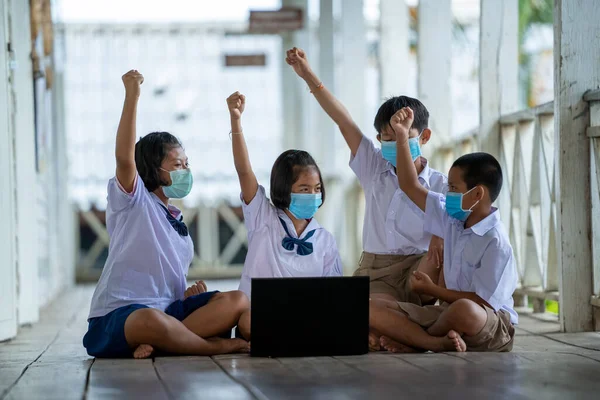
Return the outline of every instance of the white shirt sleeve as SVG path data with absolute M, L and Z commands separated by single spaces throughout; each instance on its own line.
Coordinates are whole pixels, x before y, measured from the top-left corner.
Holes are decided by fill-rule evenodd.
M 433 235 L 443 238 L 451 217 L 447 213 L 445 207 L 445 196 L 441 194 L 429 191 L 426 202 L 426 206 L 424 220 L 424 230 Z
M 270 202 L 266 195 L 266 191 L 262 185 L 259 185 L 255 196 L 249 204 L 246 204 L 241 195 L 242 207 L 244 218 L 244 222 L 248 232 L 253 231 L 269 223 L 269 222 L 276 214 L 275 207 Z
M 127 193 L 118 180 L 116 176 L 110 179 L 108 185 L 107 190 L 108 194 L 107 199 L 108 201 L 107 206 L 111 212 L 115 213 L 123 210 L 138 203 L 143 196 L 145 191 L 147 191 L 141 178 L 136 174 L 132 192 Z
M 485 251 L 481 260 L 481 265 L 474 272 L 470 290 L 487 302 L 497 311 L 504 305 L 507 299 L 511 298 L 516 288 L 517 282 L 517 272 L 512 249 L 509 244 L 502 244 L 496 237 L 488 246 Z
M 363 189 L 366 189 L 372 181 L 374 174 L 386 166 L 388 162 L 381 156 L 381 150 L 376 148 L 373 142 L 364 135 L 355 156 L 351 157 L 349 165 L 357 177 Z

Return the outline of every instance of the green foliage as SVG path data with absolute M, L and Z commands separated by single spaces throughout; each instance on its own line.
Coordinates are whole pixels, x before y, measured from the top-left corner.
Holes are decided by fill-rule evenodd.
M 530 57 L 524 52 L 523 48 L 526 36 L 529 29 L 533 24 L 553 24 L 553 12 L 554 0 L 519 0 L 519 20 L 518 25 L 519 31 L 519 72 L 522 88 L 525 92 L 523 97 L 527 107 L 532 107 L 531 88 L 532 84 L 531 73 Z

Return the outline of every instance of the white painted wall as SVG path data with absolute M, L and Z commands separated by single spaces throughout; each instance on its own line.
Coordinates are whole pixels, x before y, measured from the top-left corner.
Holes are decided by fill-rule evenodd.
M 0 340 L 8 339 L 16 335 L 18 325 L 36 322 L 39 316 L 40 307 L 48 303 L 66 287 L 74 283 L 74 221 L 67 193 L 67 166 L 60 91 L 62 84 L 54 87 L 59 91 L 47 90 L 45 79 L 39 79 L 35 82 L 39 95 L 35 103 L 32 74 L 29 1 L 0 0 L 0 46 L 0 148 L 0 207 L 6 213 L 0 225 L 0 303 Z M 36 42 L 38 54 L 43 54 L 43 47 L 40 39 Z M 39 174 L 36 166 L 36 152 L 41 153 Z M 51 65 L 53 60 L 48 56 L 43 63 Z M 43 136 L 44 140 L 36 140 L 36 132 Z M 62 75 L 58 74 L 58 81 L 62 83 Z M 54 110 L 53 104 L 61 106 Z M 36 118 L 35 109 L 39 111 Z
M 0 175 L 0 210 L 7 210 L 0 226 L 0 269 L 0 340 L 5 340 L 15 335 L 17 329 L 16 298 L 15 221 L 15 214 L 9 211 L 14 210 L 14 178 L 12 173 L 13 159 L 13 142 L 14 136 L 10 121 L 11 111 L 7 68 L 9 56 L 7 52 L 7 37 L 6 32 L 8 12 L 6 0 L 0 0 L 0 123 L 0 171 L 4 171 Z

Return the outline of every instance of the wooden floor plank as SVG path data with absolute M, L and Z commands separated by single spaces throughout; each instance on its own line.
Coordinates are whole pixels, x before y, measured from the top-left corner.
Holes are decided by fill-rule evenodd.
M 320 357 L 308 357 L 306 358 L 280 358 L 279 361 L 300 381 L 308 381 L 311 388 L 310 395 L 315 396 L 322 396 L 326 393 L 334 398 L 355 399 L 363 399 L 369 397 L 380 399 L 402 398 L 411 395 L 412 390 L 399 380 L 397 374 L 393 381 L 376 378 L 371 372 L 367 372 L 340 358 Z M 362 356 L 364 360 L 370 357 Z
M 201 394 L 203 398 L 208 399 L 222 400 L 237 399 L 243 400 L 248 399 L 254 399 L 253 395 L 241 385 L 234 380 L 226 373 L 209 357 L 163 357 L 155 359 L 154 365 L 159 376 L 166 387 L 171 399 L 195 399 Z
M 6 398 L 13 400 L 21 399 L 74 400 L 81 400 L 84 394 L 86 383 L 86 377 L 92 360 L 86 360 L 74 361 L 72 360 L 68 362 L 54 363 L 36 363 L 29 367 L 26 372 L 15 387 L 13 387 Z
M 250 389 L 257 398 L 264 399 L 362 399 L 370 397 L 381 399 L 402 399 L 406 395 L 410 394 L 403 390 L 402 385 L 392 385 L 387 382 L 378 381 L 356 369 L 349 366 L 338 360 L 329 358 L 285 359 L 254 358 L 246 357 L 244 358 L 216 358 L 216 360 L 230 375 Z
M 128 359 L 96 359 L 91 369 L 90 374 L 87 395 L 87 399 L 91 400 L 104 399 L 147 399 L 168 400 L 167 393 L 156 373 L 151 359 L 140 360 Z
M 528 312 L 526 313 L 521 312 L 519 315 L 519 323 L 517 326 L 517 331 L 525 332 L 529 334 L 541 334 L 556 333 L 560 332 L 560 324 L 556 315 L 548 313 L 542 314 L 532 314 Z
M 563 333 L 546 335 L 547 338 L 555 340 L 563 343 L 582 348 L 590 350 L 595 350 L 600 351 L 600 332 L 584 332 L 582 333 L 571 333 L 567 334 Z
M 40 323 L 22 329 L 17 339 L 0 345 L 0 399 L 7 388 L 11 387 L 6 399 L 55 398 L 83 398 L 88 370 L 90 380 L 86 399 L 146 398 L 151 399 L 205 398 L 210 399 L 390 399 L 469 399 L 473 398 L 498 399 L 596 399 L 600 390 L 600 333 L 571 334 L 556 334 L 556 321 L 541 322 L 527 315 L 521 315 L 513 352 L 500 354 L 494 353 L 430 354 L 395 355 L 385 352 L 373 353 L 363 356 L 337 357 L 263 359 L 240 355 L 227 355 L 211 358 L 201 357 L 162 357 L 152 360 L 94 360 L 86 354 L 81 342 L 87 328 L 87 315 L 93 287 L 79 287 L 67 292 L 42 311 Z
M 80 311 L 83 303 L 90 298 L 90 289 L 85 287 L 74 287 L 69 289 L 61 296 L 40 311 L 40 322 L 29 326 L 20 328 L 18 336 L 14 339 L 0 344 L 0 369 L 5 372 L 0 380 L 0 398 L 9 394 L 14 389 L 19 389 L 19 381 L 25 377 L 24 373 L 43 357 L 44 353 L 50 349 L 53 343 L 57 341 L 61 334 L 74 320 Z M 81 361 L 81 356 L 76 359 Z M 79 371 L 76 367 L 74 371 Z M 38 373 L 33 369 L 32 372 Z
M 590 394 L 599 389 L 600 385 L 596 384 L 594 377 L 599 369 L 596 362 L 577 354 L 546 352 L 535 352 L 531 351 L 522 353 L 472 353 L 452 354 L 452 356 L 474 363 L 481 371 L 494 371 L 490 374 L 481 374 L 485 376 L 502 376 L 503 385 L 508 389 L 506 393 L 507 397 L 521 397 L 534 399 L 541 398 L 547 399 L 582 398 L 589 398 Z
M 7 393 L 9 388 L 18 380 L 21 375 L 23 371 L 24 366 L 20 363 L 13 364 L 5 363 L 0 364 L 0 399 L 3 399 L 3 394 Z
M 576 352 L 581 350 L 580 348 L 556 341 L 543 336 L 533 335 L 521 336 L 515 339 L 513 347 L 513 352 L 553 352 L 568 351 Z

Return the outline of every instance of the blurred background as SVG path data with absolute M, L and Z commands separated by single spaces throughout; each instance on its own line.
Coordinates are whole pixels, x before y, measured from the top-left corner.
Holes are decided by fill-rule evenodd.
M 55 33 L 64 68 L 64 87 L 65 125 L 69 165 L 68 196 L 83 212 L 92 211 L 102 222 L 106 199 L 106 182 L 114 173 L 114 140 L 123 98 L 120 75 L 131 68 L 139 69 L 145 77 L 139 111 L 138 132 L 140 136 L 152 131 L 165 130 L 177 135 L 183 142 L 190 160 L 196 184 L 184 203 L 187 208 L 203 207 L 206 215 L 217 209 L 208 229 L 201 215 L 188 216 L 198 251 L 198 266 L 215 275 L 238 274 L 246 251 L 242 236 L 234 243 L 240 216 L 239 187 L 233 166 L 230 144 L 228 115 L 224 99 L 237 89 L 248 96 L 248 107 L 243 120 L 252 162 L 260 182 L 268 188 L 270 168 L 276 157 L 288 147 L 302 147 L 313 154 L 335 184 L 346 185 L 354 178 L 347 165 L 349 153 L 340 135 L 336 133 L 331 141 L 323 142 L 320 137 L 331 134 L 332 125 L 322 119 L 322 112 L 307 91 L 299 90 L 298 104 L 288 103 L 301 110 L 301 121 L 285 111 L 286 85 L 303 85 L 297 77 L 285 78 L 284 43 L 304 47 L 317 74 L 326 73 L 334 82 L 324 82 L 344 100 L 357 92 L 364 97 L 349 99 L 351 109 L 358 109 L 357 120 L 366 135 L 375 138 L 372 121 L 379 106 L 386 97 L 402 94 L 418 97 L 418 1 L 407 0 L 403 30 L 409 35 L 405 50 L 398 44 L 401 62 L 390 69 L 403 86 L 396 91 L 382 79 L 383 52 L 394 49 L 382 49 L 382 4 L 377 0 L 332 2 L 331 38 L 335 44 L 330 59 L 333 63 L 327 71 L 319 71 L 322 30 L 319 26 L 320 2 L 316 0 L 298 2 L 306 11 L 300 22 L 302 30 L 289 29 L 283 21 L 275 33 L 251 32 L 250 11 L 277 10 L 282 6 L 280 1 L 259 0 L 218 2 L 183 0 L 170 1 L 168 7 L 158 0 L 88 2 L 61 0 L 56 2 L 56 20 Z M 453 0 L 451 4 L 451 73 L 448 80 L 451 100 L 450 123 L 436 129 L 431 147 L 477 126 L 479 121 L 479 0 Z M 520 0 L 519 38 L 520 46 L 520 108 L 537 105 L 553 98 L 552 1 Z M 100 253 L 94 245 L 98 237 L 83 217 L 80 229 L 80 277 L 93 279 L 102 267 L 106 254 L 106 247 Z M 347 36 L 353 38 L 353 27 L 362 32 L 363 50 L 347 52 Z M 326 218 L 325 224 L 337 234 L 338 242 L 347 242 L 340 232 L 347 232 L 347 226 L 334 225 L 339 218 Z M 360 15 L 362 26 L 344 27 L 344 18 L 359 18 L 351 13 Z M 362 83 L 347 75 L 350 70 L 364 73 Z M 210 271 L 222 264 L 235 269 Z M 202 234 L 213 236 L 204 242 Z M 421 29 L 433 30 L 436 26 L 427 26 Z M 347 88 L 360 83 L 362 88 Z M 363 9 L 347 11 L 345 7 Z

